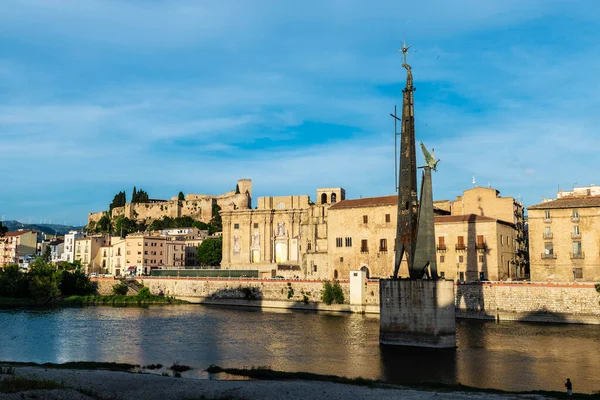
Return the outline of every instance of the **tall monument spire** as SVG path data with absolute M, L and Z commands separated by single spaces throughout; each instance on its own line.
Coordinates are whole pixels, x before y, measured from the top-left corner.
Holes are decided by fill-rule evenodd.
M 402 49 L 397 51 L 402 52 L 404 62 L 402 66 L 407 70 L 406 87 L 402 90 L 403 98 L 401 130 L 400 171 L 398 175 L 398 208 L 394 273 L 393 277 L 397 278 L 401 262 L 405 254 L 410 278 L 416 278 L 420 273 L 419 268 L 414 265 L 415 246 L 417 237 L 417 218 L 418 214 L 415 141 L 414 114 L 414 91 L 411 67 L 407 61 L 410 46 L 403 43 Z

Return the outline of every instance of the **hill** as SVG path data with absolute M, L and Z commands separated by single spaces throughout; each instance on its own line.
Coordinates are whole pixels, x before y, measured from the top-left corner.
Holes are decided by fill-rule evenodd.
M 71 230 L 79 230 L 83 229 L 83 227 L 55 224 L 25 224 L 12 220 L 7 221 L 2 221 L 3 225 L 7 227 L 9 231 L 15 231 L 19 229 L 23 229 L 40 231 L 47 234 L 56 235 L 63 235 Z

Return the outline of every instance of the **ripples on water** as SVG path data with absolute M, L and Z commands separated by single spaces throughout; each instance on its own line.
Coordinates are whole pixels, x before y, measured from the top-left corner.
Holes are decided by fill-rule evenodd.
M 169 365 L 176 361 L 201 370 L 212 364 L 228 367 L 267 366 L 276 370 L 309 372 L 354 377 L 358 376 L 398 383 L 434 382 L 455 383 L 508 390 L 564 390 L 561 380 L 569 376 L 573 382 L 575 391 L 590 392 L 600 389 L 600 326 L 501 323 L 466 320 L 457 320 L 458 350 L 447 351 L 381 347 L 378 342 L 379 318 L 375 316 L 238 309 L 187 305 L 172 307 L 126 308 L 98 307 L 46 310 L 20 310 L 0 311 L 0 360 L 44 362 L 91 361 L 122 362 L 144 365 L 154 363 Z

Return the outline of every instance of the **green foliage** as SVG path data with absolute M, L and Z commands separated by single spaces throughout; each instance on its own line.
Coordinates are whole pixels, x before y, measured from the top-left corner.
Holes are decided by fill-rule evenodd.
M 114 198 L 109 207 L 109 208 L 111 212 L 114 208 L 121 207 L 122 207 L 126 205 L 126 195 L 124 191 L 121 191 L 114 196 Z
M 138 292 L 137 297 L 140 299 L 147 299 L 152 297 L 152 296 L 148 287 L 142 287 Z
M 148 202 L 149 198 L 149 196 L 147 192 L 142 189 L 138 190 L 137 191 L 135 185 L 133 191 L 132 196 L 131 203 L 141 203 Z
M 96 289 L 96 285 L 77 267 L 72 273 L 67 270 L 61 270 L 61 277 L 60 290 L 62 296 L 82 295 L 90 295 L 95 293 Z
M 0 222 L 0 237 L 4 237 L 7 232 L 8 232 L 8 228 L 1 223 L 3 222 Z
M 48 263 L 41 258 L 38 258 L 32 263 L 30 272 L 28 273 L 29 277 L 29 290 L 32 297 L 37 301 L 41 303 L 54 303 L 61 295 L 60 287 L 62 279 L 62 272 L 56 270 L 54 266 Z
M 17 264 L 9 264 L 4 269 L 0 269 L 0 296 L 7 297 L 24 298 L 29 296 L 29 283 L 25 274 L 21 273 Z
M 332 285 L 330 281 L 324 281 L 324 285 L 321 298 L 323 302 L 330 306 L 332 303 L 343 304 L 344 302 L 344 296 L 343 291 L 339 283 L 336 279 Z
M 236 187 L 235 194 L 240 194 L 239 184 L 237 184 Z
M 290 299 L 294 296 L 294 288 L 293 290 L 292 286 L 291 282 L 287 282 L 288 290 L 287 298 Z
M 0 297 L 25 298 L 32 298 L 38 303 L 46 304 L 51 303 L 55 303 L 59 297 L 63 296 L 78 295 L 86 295 L 93 294 L 96 289 L 95 285 L 90 281 L 86 275 L 82 273 L 78 263 L 62 263 L 60 269 L 49 263 L 42 258 L 38 258 L 31 265 L 30 271 L 26 273 L 20 272 L 17 265 L 9 265 L 4 270 L 0 270 Z
M 120 283 L 113 286 L 112 289 L 114 295 L 118 295 L 122 296 L 126 295 L 128 290 L 128 286 L 122 283 Z
M 52 380 L 33 379 L 20 376 L 14 376 L 0 380 L 0 393 L 15 393 L 36 390 L 66 389 L 66 386 L 62 383 L 58 383 Z
M 203 241 L 197 250 L 197 259 L 201 266 L 219 266 L 221 262 L 222 258 L 222 238 L 221 237 L 217 238 L 210 238 Z
M 179 201 L 183 201 L 185 200 L 185 196 L 183 192 L 181 190 L 178 195 L 178 199 Z
M 111 217 L 109 212 L 106 212 L 97 222 L 95 225 L 94 231 L 97 233 L 108 233 L 112 232 L 112 228 L 113 228 Z
M 215 233 L 216 232 L 222 232 L 222 221 L 220 213 L 221 209 L 221 207 L 215 202 L 212 207 L 212 218 L 210 223 L 209 234 L 211 235 Z
M 43 256 L 42 254 L 42 259 L 46 262 L 50 262 L 51 260 L 51 249 L 49 245 L 47 245 L 45 249 Z
M 129 234 L 146 230 L 146 226 L 144 222 L 139 223 L 136 221 L 123 216 L 121 216 L 116 219 L 114 233 L 122 236 L 120 237 L 125 237 Z

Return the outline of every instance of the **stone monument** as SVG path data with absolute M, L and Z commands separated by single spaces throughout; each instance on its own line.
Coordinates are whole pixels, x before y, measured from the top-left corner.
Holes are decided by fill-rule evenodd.
M 392 345 L 443 348 L 452 348 L 456 347 L 454 296 L 454 281 L 440 280 L 437 273 L 431 171 L 436 169 L 439 160 L 435 160 L 433 149 L 431 155 L 421 142 L 421 146 L 426 162 L 423 170 L 420 200 L 417 200 L 417 190 L 414 115 L 414 92 L 412 70 L 406 59 L 410 46 L 402 45 L 403 65 L 407 72 L 406 86 L 403 90 L 402 118 L 392 115 L 397 120 L 401 120 L 401 129 L 400 168 L 398 176 L 398 206 L 394 273 L 391 279 L 380 279 L 380 343 Z M 408 279 L 397 279 L 404 258 L 408 269 Z

